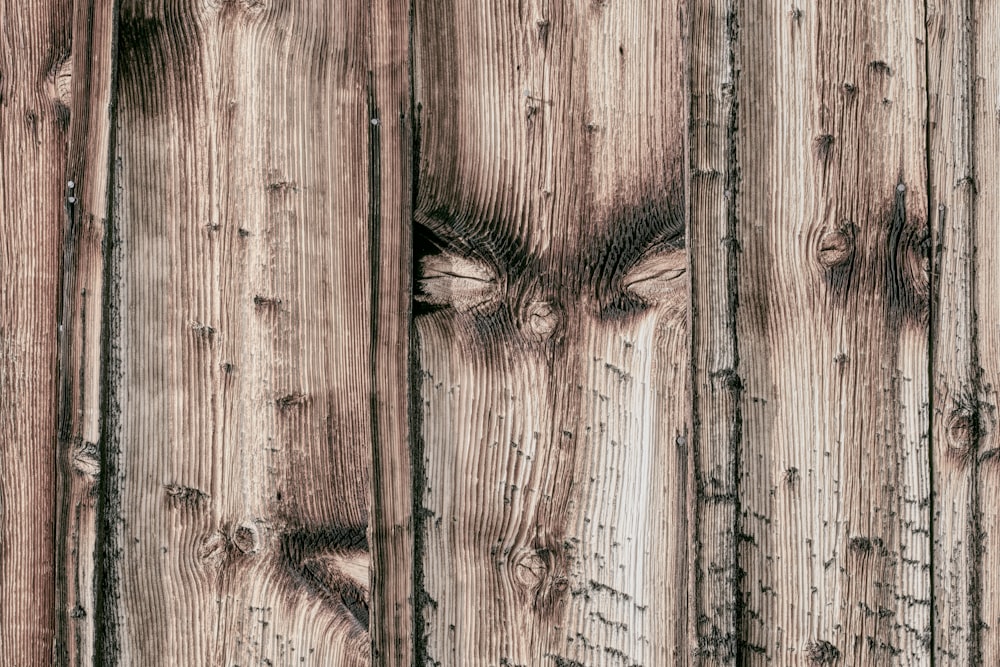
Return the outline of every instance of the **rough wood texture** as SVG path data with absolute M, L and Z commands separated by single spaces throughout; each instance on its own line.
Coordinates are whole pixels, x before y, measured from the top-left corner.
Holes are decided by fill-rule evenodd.
M 382 476 L 405 440 L 406 319 L 407 290 L 396 264 L 407 262 L 400 203 L 387 222 L 369 194 L 372 171 L 390 163 L 389 178 L 397 178 L 406 159 L 371 147 L 383 133 L 374 125 L 369 22 L 381 20 L 366 3 L 122 2 L 119 10 L 118 113 L 114 159 L 114 222 L 108 272 L 108 402 L 106 415 L 98 663 L 180 665 L 264 664 L 369 665 L 369 529 L 370 472 Z M 389 497 L 379 508 L 388 525 L 372 528 L 373 541 L 397 545 L 407 503 Z M 381 66 L 400 70 L 395 50 L 375 48 Z M 405 621 L 405 605 L 383 595 L 380 604 Z M 395 112 L 399 85 L 391 85 L 379 103 Z M 398 136 L 383 143 L 399 154 L 404 141 Z M 390 583 L 410 578 L 389 572 Z
M 999 202 L 994 185 L 1000 179 L 995 160 L 1000 143 L 994 104 L 1000 91 L 992 75 L 1000 49 L 995 38 L 1000 10 L 989 3 L 945 2 L 931 4 L 928 20 L 929 45 L 931 206 L 936 256 L 936 316 L 933 329 L 934 430 L 934 470 L 935 651 L 936 665 L 991 665 L 1000 660 L 997 629 L 1000 625 L 1000 592 L 994 583 L 1000 566 L 1000 526 L 998 521 L 996 407 L 997 370 L 1000 366 L 1000 344 L 996 298 L 998 279 L 995 266 L 1000 244 L 991 219 Z
M 882 664 L 927 661 L 930 633 L 928 414 L 925 116 L 924 3 L 847 3 L 783 5 L 740 1 L 731 20 L 736 58 L 735 181 L 729 193 L 737 198 L 734 243 L 738 244 L 736 340 L 739 360 L 732 380 L 741 394 L 739 564 L 744 571 L 739 664 L 833 664 Z
M 410 667 L 414 662 L 414 599 L 413 594 L 414 526 L 412 514 L 413 479 L 411 474 L 410 349 L 412 262 L 412 126 L 410 42 L 410 5 L 400 0 L 377 0 L 370 2 L 371 70 L 369 149 L 369 186 L 371 193 L 368 240 L 370 252 L 372 328 L 370 333 L 371 431 L 373 451 L 369 534 L 372 554 L 371 625 L 373 664 L 386 667 Z
M 56 628 L 55 663 L 62 665 L 89 665 L 93 663 L 95 608 L 95 550 L 97 542 L 97 501 L 100 470 L 101 402 L 101 350 L 104 258 L 103 246 L 108 216 L 109 164 L 113 70 L 115 4 L 108 1 L 84 1 L 74 4 L 72 54 L 57 77 L 56 89 L 69 114 L 70 127 L 66 173 L 67 221 L 62 250 L 63 269 L 60 329 L 57 516 L 56 539 Z
M 692 3 L 687 53 L 689 109 L 689 145 L 687 175 L 689 192 L 688 231 L 691 277 L 692 458 L 694 477 L 691 580 L 693 649 L 701 664 L 734 665 L 739 653 L 742 579 L 737 557 L 740 506 L 739 475 L 741 432 L 741 383 L 737 374 L 738 354 L 736 335 L 736 278 L 738 245 L 736 241 L 736 191 L 739 176 L 734 151 L 736 135 L 735 71 L 733 41 L 736 35 L 735 6 L 728 0 Z
M 62 231 L 66 203 L 65 180 L 69 112 L 61 94 L 70 50 L 71 2 L 0 2 L 0 240 L 0 380 L 0 639 L 2 662 L 13 665 L 51 665 L 54 628 L 56 556 L 54 546 L 57 329 Z
M 685 210 L 682 174 L 685 119 L 680 5 L 672 0 L 562 4 L 450 0 L 416 5 L 415 74 L 420 156 L 415 214 L 421 311 L 417 316 L 422 414 L 420 470 L 422 600 L 420 637 L 428 665 L 562 665 L 681 664 L 689 657 L 686 609 L 688 459 Z

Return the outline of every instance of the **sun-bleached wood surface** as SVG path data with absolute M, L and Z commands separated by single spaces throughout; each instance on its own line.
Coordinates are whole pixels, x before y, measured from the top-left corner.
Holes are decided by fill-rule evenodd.
M 372 138 L 389 134 L 387 145 L 398 144 L 393 123 L 378 129 L 377 102 L 393 108 L 391 86 L 376 102 L 366 37 L 372 17 L 366 4 L 275 6 L 263 4 L 123 3 L 119 7 L 117 115 L 113 160 L 113 238 L 109 245 L 107 393 L 105 528 L 99 598 L 97 663 L 138 664 L 366 665 L 370 663 L 370 493 L 386 447 L 399 440 L 377 400 L 386 384 L 391 418 L 405 425 L 406 349 L 377 352 L 381 334 L 396 339 L 409 328 L 402 310 L 408 288 L 401 278 L 399 210 L 385 226 L 368 182 L 380 157 Z M 392 588 L 380 596 L 376 608 L 396 607 Z M 389 526 L 372 530 L 383 544 Z
M 0 3 L 0 416 L 0 663 L 16 665 L 468 665 L 582 667 L 637 665 L 993 665 L 998 654 L 1000 544 L 996 486 L 997 262 L 996 199 L 998 10 L 984 2 L 763 4 L 738 0 L 590 0 L 568 3 L 453 0 L 293 3 L 282 0 L 34 0 Z
M 998 281 L 995 258 L 1000 254 L 1000 240 L 991 221 L 999 203 L 994 185 L 1000 175 L 996 160 L 1000 139 L 996 102 L 1000 89 L 993 74 L 1000 47 L 992 37 L 1000 20 L 999 9 L 987 3 L 937 2 L 928 17 L 931 196 L 930 204 L 935 256 L 935 313 L 932 330 L 934 399 L 933 430 L 935 647 L 936 665 L 990 665 L 1000 660 L 997 629 L 1000 625 L 1000 595 L 995 582 L 1000 569 L 1000 522 L 997 517 L 998 444 L 996 433 L 996 391 L 1000 354 L 996 297 Z
M 515 12 L 509 3 L 457 0 L 416 6 L 415 89 L 420 134 L 415 234 L 418 259 L 416 324 L 422 410 L 420 457 L 421 576 L 420 635 L 430 665 L 577 665 L 672 664 L 687 658 L 686 579 L 687 575 L 686 259 L 684 245 L 682 13 L 673 0 L 650 0 L 629 4 L 528 5 Z
M 51 662 L 54 633 L 56 554 L 54 540 L 56 481 L 57 329 L 64 208 L 67 204 L 66 181 L 68 114 L 64 76 L 69 56 L 71 23 L 66 2 L 5 2 L 0 3 L 0 236 L 0 400 L 0 644 L 0 654 L 9 664 L 42 665 Z
M 928 307 L 925 53 L 922 3 L 773 6 L 747 2 L 732 7 L 730 46 L 736 66 L 733 166 L 738 171 L 727 194 L 735 199 L 731 242 L 737 244 L 735 330 L 738 358 L 734 379 L 740 390 L 739 437 L 733 447 L 739 473 L 740 663 L 913 664 L 928 659 L 930 622 Z

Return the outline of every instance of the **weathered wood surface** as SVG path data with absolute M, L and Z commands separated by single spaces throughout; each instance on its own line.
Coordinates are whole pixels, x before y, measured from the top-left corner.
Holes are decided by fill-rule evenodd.
M 98 535 L 98 507 L 102 416 L 101 371 L 104 254 L 103 249 L 109 213 L 109 146 L 113 114 L 112 110 L 115 3 L 103 0 L 76 2 L 73 8 L 72 49 L 57 81 L 57 90 L 66 106 L 70 124 L 66 173 L 67 195 L 66 231 L 63 239 L 59 374 L 59 400 L 57 464 L 56 588 L 55 663 L 71 665 L 93 665 L 96 613 L 94 556 Z
M 18 665 L 489 665 L 996 664 L 1000 612 L 995 373 L 1000 364 L 996 211 L 998 7 L 966 1 L 773 5 L 735 0 L 346 2 L 33 0 L 0 4 L 0 418 L 0 663 Z
M 931 198 L 932 228 L 935 234 L 935 303 L 933 363 L 934 398 L 933 429 L 935 600 L 935 665 L 991 665 L 1000 661 L 1000 589 L 995 585 L 1000 568 L 1000 536 L 996 420 L 996 390 L 1000 356 L 996 258 L 1000 253 L 1000 241 L 992 219 L 999 203 L 996 185 L 1000 180 L 996 159 L 1000 146 L 996 102 L 1000 91 L 994 74 L 1000 49 L 995 38 L 1000 9 L 990 3 L 934 2 L 928 17 Z
M 0 626 L 0 653 L 7 664 L 42 665 L 51 663 L 54 631 L 56 553 L 54 548 L 56 381 L 60 254 L 66 202 L 66 150 L 68 111 L 65 100 L 64 77 L 70 52 L 70 2 L 0 2 L 0 250 L 0 402 Z
M 409 4 L 398 0 L 375 0 L 369 3 L 370 63 L 369 187 L 371 195 L 367 241 L 371 260 L 371 328 L 369 342 L 370 403 L 372 427 L 371 512 L 369 531 L 371 550 L 371 640 L 373 664 L 386 667 L 408 667 L 416 663 L 414 632 L 415 612 L 413 582 L 414 553 L 413 482 L 411 471 L 411 416 L 410 407 L 411 363 L 410 337 L 412 293 L 412 207 L 413 155 Z M 359 342 L 346 338 L 348 347 Z
M 728 19 L 734 60 L 735 112 L 729 197 L 735 197 L 730 243 L 737 244 L 735 333 L 719 331 L 722 340 L 734 339 L 736 366 L 728 380 L 741 395 L 734 447 L 739 483 L 740 646 L 738 664 L 926 664 L 930 648 L 930 488 L 928 470 L 928 317 L 924 3 L 804 3 L 792 6 L 739 1 Z
M 673 0 L 646 0 L 634 3 L 530 3 L 517 9 L 510 3 L 454 0 L 416 5 L 415 98 L 419 105 L 419 162 L 415 216 L 421 313 L 417 315 L 422 426 L 420 489 L 422 592 L 420 642 L 426 642 L 427 665 L 564 665 L 677 664 L 687 659 L 687 349 L 683 163 L 684 137 L 682 14 Z
M 367 39 L 374 16 L 366 3 L 121 3 L 119 11 L 117 118 L 114 148 L 114 219 L 109 251 L 106 457 L 97 659 L 100 664 L 224 665 L 253 664 L 368 665 L 370 661 L 369 495 L 374 471 L 383 474 L 390 458 L 382 452 L 373 469 L 373 445 L 395 447 L 405 443 L 407 354 L 397 343 L 409 325 L 398 304 L 407 302 L 400 207 L 385 225 L 368 183 L 378 162 L 391 163 L 390 179 L 400 174 L 398 154 L 385 159 L 372 144 L 387 131 L 399 152 L 398 121 L 377 129 Z M 393 525 L 372 530 L 381 544 L 409 519 L 402 501 L 383 513 Z M 391 588 L 381 593 L 377 607 L 405 617 L 405 603 L 395 604 Z M 404 68 L 392 50 L 378 53 L 383 67 Z M 382 105 L 395 110 L 399 86 L 387 86 Z
M 693 481 L 690 501 L 694 510 L 691 528 L 691 648 L 701 664 L 735 665 L 741 647 L 742 580 L 738 557 L 740 510 L 739 448 L 741 441 L 741 384 L 737 374 L 738 352 L 736 337 L 737 288 L 736 191 L 739 174 L 734 152 L 737 127 L 735 90 L 736 66 L 733 45 L 736 36 L 735 7 L 730 0 L 691 2 L 687 57 L 689 111 L 688 186 L 688 234 L 690 282 L 692 461 Z

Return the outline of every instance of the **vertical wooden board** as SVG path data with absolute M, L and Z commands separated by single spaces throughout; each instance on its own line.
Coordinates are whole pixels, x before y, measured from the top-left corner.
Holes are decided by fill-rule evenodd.
M 740 408 L 741 384 L 736 371 L 738 359 L 735 335 L 737 248 L 735 222 L 735 190 L 738 174 L 733 156 L 736 128 L 734 40 L 736 36 L 735 5 L 729 0 L 691 3 L 687 60 L 690 114 L 687 174 L 689 191 L 688 242 L 690 250 L 691 280 L 692 458 L 694 478 L 691 571 L 692 636 L 696 655 L 702 664 L 734 665 L 739 654 L 742 579 L 738 559 Z
M 63 266 L 58 389 L 59 409 L 59 444 L 57 472 L 56 581 L 56 665 L 90 665 L 94 658 L 95 598 L 95 551 L 97 544 L 97 501 L 100 472 L 102 311 L 103 307 L 104 235 L 108 215 L 109 153 L 112 107 L 115 2 L 90 0 L 74 3 L 72 53 L 56 80 L 56 91 L 69 113 L 70 127 L 66 170 L 67 224 L 62 250 Z
M 410 339 L 412 300 L 412 116 L 410 47 L 411 9 L 408 0 L 378 0 L 371 2 L 370 55 L 371 68 L 369 161 L 371 197 L 369 219 L 372 317 L 370 370 L 372 386 L 371 407 L 373 454 L 370 510 L 372 649 L 374 665 L 408 667 L 414 664 L 414 603 L 413 590 L 414 530 L 412 511 L 413 479 L 411 472 Z
M 976 265 L 976 202 L 974 126 L 975 33 L 971 3 L 963 2 L 932 3 L 928 17 L 930 144 L 930 211 L 935 240 L 935 318 L 932 329 L 933 351 L 934 588 L 935 614 L 934 652 L 937 663 L 957 665 L 980 664 L 980 575 L 977 477 L 977 450 L 984 398 L 976 333 L 976 282 L 981 273 Z
M 54 633 L 54 560 L 57 330 L 60 272 L 60 244 L 66 207 L 65 175 L 68 110 L 57 89 L 70 53 L 71 2 L 0 2 L 0 210 L 0 345 L 0 501 L 0 653 L 7 664 L 34 665 L 51 664 Z
M 973 108 L 974 166 L 972 186 L 978 193 L 975 206 L 975 292 L 977 317 L 974 321 L 979 360 L 984 372 L 975 366 L 974 370 L 981 375 L 975 422 L 977 442 L 969 459 L 975 459 L 977 495 L 974 553 L 978 556 L 975 596 L 981 596 L 979 613 L 972 620 L 981 636 L 978 640 L 979 664 L 988 665 L 1000 662 L 1000 565 L 1000 438 L 997 427 L 1000 381 L 1000 311 L 997 301 L 1000 274 L 996 261 L 1000 256 L 1000 233 L 995 226 L 996 213 L 1000 208 L 1000 110 L 1000 85 L 996 68 L 1000 58 L 1000 8 L 994 3 L 976 3 L 973 24 L 975 31 L 975 104 Z
M 988 3 L 936 2 L 928 22 L 930 62 L 939 64 L 930 73 L 932 205 L 937 256 L 937 318 L 934 331 L 934 441 L 935 501 L 934 524 L 935 574 L 935 656 L 939 665 L 995 664 L 1000 658 L 997 629 L 1000 625 L 1000 593 L 992 582 L 1000 571 L 1000 524 L 997 518 L 998 446 L 996 413 L 1000 341 L 995 293 L 1000 280 L 995 265 L 1000 245 L 992 220 L 998 201 L 995 184 L 1000 182 L 1000 170 L 995 157 L 1000 146 L 996 103 L 1000 90 L 994 71 L 1000 48 L 995 33 L 1000 21 L 1000 9 Z
M 925 120 L 923 3 L 801 3 L 790 7 L 743 2 L 735 15 L 737 64 L 736 227 L 738 245 L 737 380 L 741 389 L 740 495 L 744 622 L 741 663 L 903 664 L 927 660 L 930 632 L 928 413 Z
M 685 664 L 690 654 L 686 613 L 687 561 L 687 295 L 682 166 L 685 126 L 681 5 L 671 0 L 646 0 L 635 3 L 524 3 L 451 1 L 416 5 L 414 55 L 420 153 L 416 199 L 417 315 L 421 441 L 418 457 L 422 591 L 419 640 L 427 665 L 562 665 Z
M 375 289 L 386 304 L 406 300 L 392 281 L 372 285 L 372 259 L 403 230 L 386 226 L 374 237 L 369 184 L 371 109 L 368 32 L 371 17 L 366 3 L 177 2 L 120 4 L 118 118 L 115 147 L 115 225 L 109 272 L 109 385 L 106 475 L 102 633 L 99 661 L 124 664 L 184 664 L 365 665 L 370 663 L 368 509 L 376 412 L 371 391 L 373 319 L 384 318 L 381 331 L 406 328 L 371 308 Z M 381 381 L 406 386 L 406 375 Z

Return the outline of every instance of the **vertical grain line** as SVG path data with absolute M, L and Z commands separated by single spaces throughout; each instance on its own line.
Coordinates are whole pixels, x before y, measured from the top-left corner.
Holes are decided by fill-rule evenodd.
M 927 371 L 928 375 L 928 472 L 930 479 L 929 518 L 930 545 L 929 560 L 931 584 L 930 591 L 929 629 L 930 633 L 930 666 L 934 667 L 936 660 L 935 638 L 936 632 L 935 568 L 934 527 L 935 505 L 934 479 L 934 353 L 937 310 L 939 296 L 936 289 L 936 272 L 940 265 L 936 246 L 940 243 L 941 235 L 934 236 L 931 224 L 934 204 L 931 147 L 931 111 L 929 21 L 928 1 L 924 1 L 925 123 L 925 165 L 926 217 L 930 239 L 938 241 L 929 247 L 928 298 L 928 321 L 927 325 L 928 347 Z M 943 230 L 940 219 L 939 227 Z
M 983 372 L 980 363 L 977 317 L 978 292 L 976 267 L 978 254 L 976 241 L 978 220 L 977 210 L 975 205 L 969 207 L 970 220 L 967 228 L 969 255 L 968 263 L 969 297 L 971 303 L 966 311 L 970 318 L 970 376 L 971 390 L 975 399 L 972 466 L 970 495 L 973 506 L 970 518 L 968 542 L 972 552 L 969 582 L 969 664 L 978 666 L 982 664 L 981 634 L 983 626 L 981 603 L 982 597 L 982 563 L 984 550 L 979 485 L 980 479 L 980 458 L 978 454 L 983 437 L 982 431 L 984 399 L 982 378 Z M 963 18 L 961 43 L 967 59 L 969 71 L 963 82 L 963 95 L 967 98 L 968 126 L 967 144 L 969 173 L 961 175 L 963 179 L 971 179 L 970 195 L 974 203 L 977 198 L 976 129 L 976 48 L 973 0 L 963 0 Z
M 741 508 L 740 485 L 742 442 L 742 405 L 743 384 L 739 374 L 740 364 L 737 320 L 739 305 L 738 262 L 739 251 L 737 203 L 740 181 L 740 175 L 737 152 L 738 130 L 738 82 L 739 72 L 736 57 L 739 28 L 736 4 L 733 0 L 727 6 L 726 29 L 727 55 L 730 79 L 730 101 L 726 135 L 727 246 L 726 266 L 727 294 L 726 328 L 732 353 L 734 386 L 732 399 L 734 403 L 730 439 L 730 478 L 734 484 L 732 528 L 734 538 L 732 543 L 733 609 L 732 629 L 734 636 L 735 664 L 742 664 L 746 632 L 744 626 L 745 601 L 742 587 L 745 574 L 740 565 Z
M 424 667 L 427 657 L 427 640 L 423 609 L 425 601 L 423 562 L 425 547 L 423 503 L 423 491 L 426 485 L 426 472 L 424 464 L 423 421 L 423 405 L 420 399 L 420 354 L 413 305 L 413 295 L 416 291 L 415 285 L 417 253 L 411 251 L 410 276 L 410 302 L 408 322 L 409 345 L 408 374 L 409 419 L 411 478 L 411 498 L 413 534 L 412 576 L 413 614 L 413 667 Z M 411 181 L 409 230 L 412 240 L 415 236 L 412 212 L 416 211 L 419 187 L 421 126 L 415 92 L 415 3 L 411 1 L 408 6 L 408 78 L 411 149 L 410 172 Z
M 372 499 L 369 522 L 370 530 L 375 531 L 383 525 L 383 510 L 379 495 L 382 485 L 380 459 L 378 367 L 380 262 L 381 225 L 381 154 L 379 117 L 375 93 L 374 71 L 368 70 L 368 169 L 369 206 L 368 229 L 370 294 L 369 323 L 369 413 L 372 463 L 371 470 Z M 372 657 L 373 665 L 383 665 L 376 641 L 376 626 L 380 623 L 384 602 L 372 599 L 374 611 L 370 623 Z M 381 540 L 370 539 L 373 561 L 382 557 L 380 546 Z M 373 598 L 378 594 L 378 588 L 373 585 L 371 589 Z
M 684 112 L 685 131 L 683 148 L 684 158 L 682 167 L 685 219 L 685 242 L 687 250 L 688 358 L 687 370 L 688 406 L 690 425 L 687 471 L 690 491 L 687 502 L 689 524 L 687 533 L 689 556 L 688 585 L 689 591 L 687 637 L 691 647 L 698 647 L 698 619 L 700 611 L 703 585 L 699 570 L 702 559 L 701 501 L 702 493 L 699 473 L 701 469 L 700 442 L 701 429 L 698 396 L 699 385 L 697 353 L 699 349 L 698 320 L 699 316 L 697 298 L 699 287 L 695 263 L 694 241 L 696 237 L 692 222 L 693 195 L 692 180 L 693 176 L 692 137 L 695 117 L 692 67 L 694 67 L 693 24 L 696 12 L 693 8 L 682 23 L 683 55 L 684 64 L 682 85 L 685 97 Z
M 120 360 L 116 343 L 120 333 L 118 314 L 120 264 L 116 255 L 118 239 L 116 212 L 118 203 L 117 190 L 119 181 L 116 167 L 119 64 L 120 0 L 114 0 L 112 12 L 111 81 L 108 111 L 109 116 L 106 211 L 106 223 L 103 246 L 103 279 L 100 369 L 100 473 L 97 481 L 96 542 L 94 557 L 94 607 L 95 611 L 93 661 L 98 667 L 110 667 L 120 662 L 117 625 L 109 611 L 118 596 L 118 580 L 113 562 L 119 556 L 114 524 L 120 512 L 121 500 L 118 484 L 118 434 L 120 429 L 117 384 L 120 374 Z

